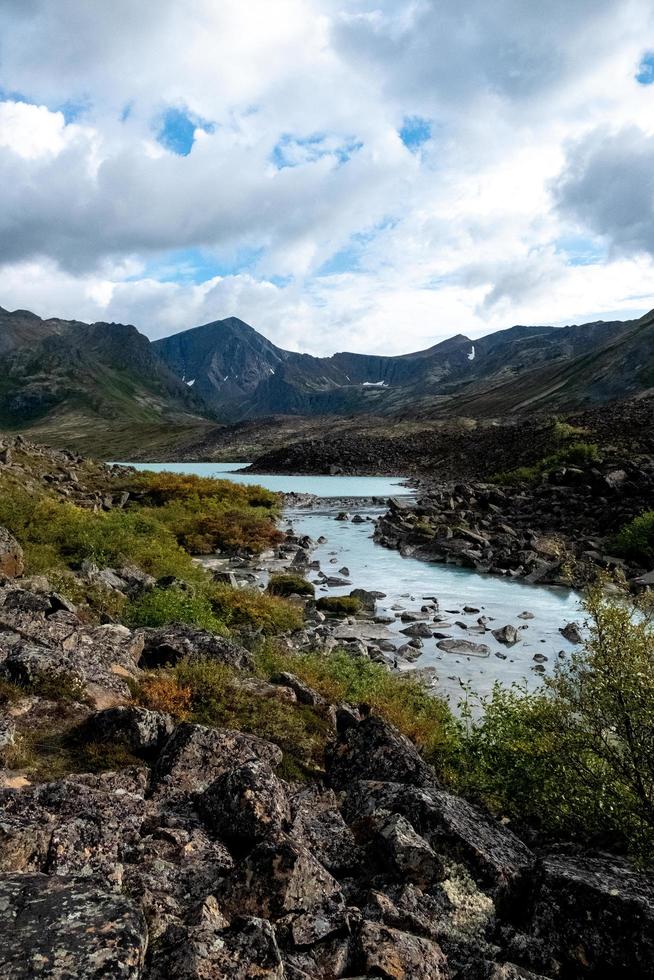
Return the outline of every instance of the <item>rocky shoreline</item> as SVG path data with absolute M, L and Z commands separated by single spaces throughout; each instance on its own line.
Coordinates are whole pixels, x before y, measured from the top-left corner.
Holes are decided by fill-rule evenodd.
M 42 583 L 17 579 L 0 587 L 3 659 L 0 676 L 12 682 L 44 670 L 52 677 L 75 668 L 84 698 L 65 707 L 86 743 L 127 746 L 137 764 L 114 771 L 73 774 L 41 784 L 5 773 L 0 796 L 0 968 L 9 980 L 117 977 L 153 979 L 386 977 L 411 980 L 532 980 L 536 977 L 648 977 L 654 951 L 654 881 L 617 856 L 540 846 L 535 836 L 519 838 L 510 828 L 442 788 L 435 773 L 406 738 L 361 706 L 329 703 L 291 674 L 279 675 L 267 696 L 314 706 L 334 729 L 322 771 L 307 783 L 291 782 L 275 773 L 283 755 L 276 744 L 239 732 L 174 721 L 170 715 L 141 708 L 130 700 L 130 679 L 177 656 L 201 656 L 245 670 L 251 656 L 246 648 L 203 631 L 179 626 L 133 631 L 115 626 L 88 627 Z M 4 713 L 2 737 L 6 745 L 56 707 L 45 697 L 31 695 Z
M 483 572 L 540 584 L 583 587 L 601 571 L 620 574 L 637 588 L 654 582 L 653 569 L 613 554 L 613 538 L 622 526 L 651 508 L 654 497 L 654 461 L 648 459 L 635 463 L 622 457 L 608 457 L 600 464 L 558 467 L 531 487 L 519 481 L 507 486 L 480 482 L 440 484 L 424 483 L 414 504 L 400 498 L 390 501 L 388 512 L 378 521 L 374 539 L 380 544 L 426 560 L 451 563 Z

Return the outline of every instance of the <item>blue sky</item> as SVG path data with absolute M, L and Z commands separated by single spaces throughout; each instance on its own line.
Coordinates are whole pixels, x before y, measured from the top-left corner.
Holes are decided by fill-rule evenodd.
M 429 345 L 456 332 L 477 336 L 519 322 L 560 323 L 642 313 L 654 303 L 654 11 L 648 0 L 592 0 L 524 6 L 516 18 L 514 0 L 470 0 L 463 17 L 455 0 L 399 6 L 390 0 L 250 0 L 248 6 L 234 0 L 161 0 L 156 6 L 116 0 L 111 9 L 77 0 L 33 0 L 28 10 L 16 4 L 0 5 L 0 305 L 51 315 L 132 322 L 154 337 L 234 313 L 283 346 L 323 353 L 345 348 L 391 353 Z

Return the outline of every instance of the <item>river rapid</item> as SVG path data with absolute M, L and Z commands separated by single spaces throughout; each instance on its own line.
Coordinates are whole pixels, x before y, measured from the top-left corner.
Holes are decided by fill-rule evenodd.
M 409 495 L 412 491 L 399 478 L 239 474 L 237 463 L 173 463 L 165 464 L 137 464 L 137 468 L 188 473 L 259 485 L 286 494 L 313 494 L 320 498 L 312 507 L 286 507 L 283 526 L 292 528 L 297 534 L 325 540 L 311 554 L 326 575 L 337 576 L 342 568 L 348 569 L 348 586 L 327 587 L 317 580 L 315 570 L 307 576 L 316 582 L 316 594 L 340 595 L 358 587 L 386 594 L 377 604 L 377 617 L 391 621 L 363 626 L 363 639 L 386 638 L 400 645 L 409 638 L 399 631 L 408 625 L 400 619 L 402 611 L 417 612 L 432 599 L 437 599 L 441 622 L 429 624 L 448 637 L 485 644 L 491 651 L 486 657 L 447 653 L 437 647 L 438 639 L 426 639 L 415 664 L 398 657 L 397 666 L 403 670 L 436 668 L 439 689 L 454 705 L 461 697 L 463 682 L 479 693 L 488 693 L 497 679 L 506 684 L 516 682 L 532 688 L 538 685 L 544 672 L 549 673 L 559 657 L 568 655 L 573 648 L 558 630 L 568 622 L 582 620 L 578 595 L 567 589 L 537 586 L 495 576 L 483 575 L 452 565 L 436 564 L 402 556 L 396 551 L 387 549 L 373 542 L 374 520 L 386 510 L 386 498 Z M 519 629 L 520 641 L 510 648 L 496 641 L 491 631 L 509 624 Z M 362 516 L 363 523 L 335 520 L 342 510 Z M 342 627 L 343 638 L 353 635 L 352 627 Z M 478 617 L 486 617 L 485 629 L 478 625 Z

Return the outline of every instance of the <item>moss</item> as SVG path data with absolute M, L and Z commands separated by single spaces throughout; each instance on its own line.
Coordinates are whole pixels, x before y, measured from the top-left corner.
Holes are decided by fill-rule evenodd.
M 353 615 L 361 611 L 362 603 L 358 597 L 344 596 L 333 597 L 323 597 L 318 600 L 316 604 L 317 609 L 323 612 L 337 616 L 342 616 Z
M 312 597 L 315 595 L 315 587 L 303 577 L 299 575 L 289 574 L 276 574 L 271 577 L 267 589 L 272 595 L 283 596 L 288 596 L 294 594 Z

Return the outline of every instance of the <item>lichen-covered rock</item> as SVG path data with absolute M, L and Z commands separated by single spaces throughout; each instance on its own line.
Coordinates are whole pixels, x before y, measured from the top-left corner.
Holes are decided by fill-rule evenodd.
M 428 787 L 418 788 L 397 783 L 367 782 L 363 781 L 349 789 L 344 801 L 344 814 L 347 822 L 351 824 L 370 817 L 380 810 L 403 815 L 418 833 L 427 840 L 435 852 L 460 860 L 496 890 L 498 898 L 515 893 L 525 882 L 526 877 L 535 867 L 535 857 L 519 838 L 499 822 L 487 816 L 478 808 L 464 800 L 449 793 Z
M 416 785 L 438 785 L 434 770 L 424 762 L 414 744 L 387 722 L 377 717 L 371 716 L 343 731 L 335 742 L 328 746 L 326 754 L 326 768 L 330 784 L 337 789 L 346 789 L 358 780 L 379 780 Z
M 10 578 L 15 578 L 22 575 L 25 568 L 23 551 L 20 545 L 9 531 L 4 526 L 0 526 L 0 575 Z
M 288 828 L 291 815 L 285 787 L 265 763 L 254 759 L 217 777 L 198 799 L 198 807 L 207 827 L 219 838 L 242 845 L 251 845 L 277 834 Z
M 412 882 L 422 887 L 427 887 L 443 876 L 443 862 L 423 837 L 417 833 L 406 818 L 399 814 L 386 814 L 382 813 L 377 814 L 377 819 L 372 822 L 373 827 L 374 857 L 393 875 L 402 881 Z
M 393 980 L 448 980 L 449 976 L 446 959 L 438 944 L 430 940 L 394 929 L 375 922 L 363 922 L 357 940 L 357 952 L 358 966 L 362 973 L 389 978 Z
M 352 831 L 347 825 L 338 807 L 336 796 L 332 791 L 323 791 L 318 787 L 310 785 L 297 792 L 291 800 L 293 819 L 290 835 L 293 839 L 306 846 L 322 865 L 338 878 L 342 875 L 349 876 L 357 872 L 364 860 L 364 851 L 357 842 Z
M 638 871 L 622 858 L 604 854 L 572 853 L 563 850 L 543 857 L 541 873 L 536 877 L 533 895 L 526 914 L 527 932 L 541 942 L 553 959 L 561 964 L 566 976 L 611 977 L 627 977 L 631 980 L 650 980 L 654 961 L 654 877 Z
M 0 975 L 5 980 L 73 980 L 98 980 L 102 977 L 137 980 L 141 975 L 147 942 L 147 928 L 142 913 L 128 898 L 105 890 L 96 879 L 24 874 L 0 874 Z
M 240 670 L 250 670 L 253 665 L 252 655 L 246 648 L 234 641 L 202 629 L 183 624 L 173 624 L 163 627 L 142 630 L 144 644 L 139 664 L 143 669 L 173 665 L 183 658 L 214 660 Z
M 284 980 L 286 975 L 272 925 L 264 919 L 253 917 L 236 919 L 231 927 L 208 923 L 192 926 L 172 926 L 157 945 L 149 975 L 149 980 Z
M 282 761 L 282 751 L 278 746 L 257 737 L 226 729 L 218 730 L 189 723 L 181 723 L 164 747 L 153 771 L 153 785 L 158 792 L 187 793 L 203 791 L 217 778 L 237 766 L 253 760 L 260 760 L 275 768 Z
M 90 716 L 84 725 L 83 734 L 94 741 L 109 740 L 119 740 L 129 747 L 133 753 L 149 757 L 161 749 L 174 730 L 175 724 L 171 716 L 167 714 L 132 705 L 120 705 L 97 712 Z
M 0 667 L 0 674 L 12 683 L 24 686 L 32 685 L 44 677 L 53 682 L 56 689 L 56 676 L 61 675 L 76 679 L 79 683 L 82 691 L 86 676 L 81 666 L 69 655 L 59 650 L 20 639 L 8 652 Z
M 276 840 L 261 843 L 238 865 L 233 875 L 227 880 L 221 893 L 226 908 L 230 913 L 260 916 L 270 919 L 276 919 L 295 911 L 306 910 L 340 891 L 339 884 L 306 848 L 286 837 L 281 837 Z

